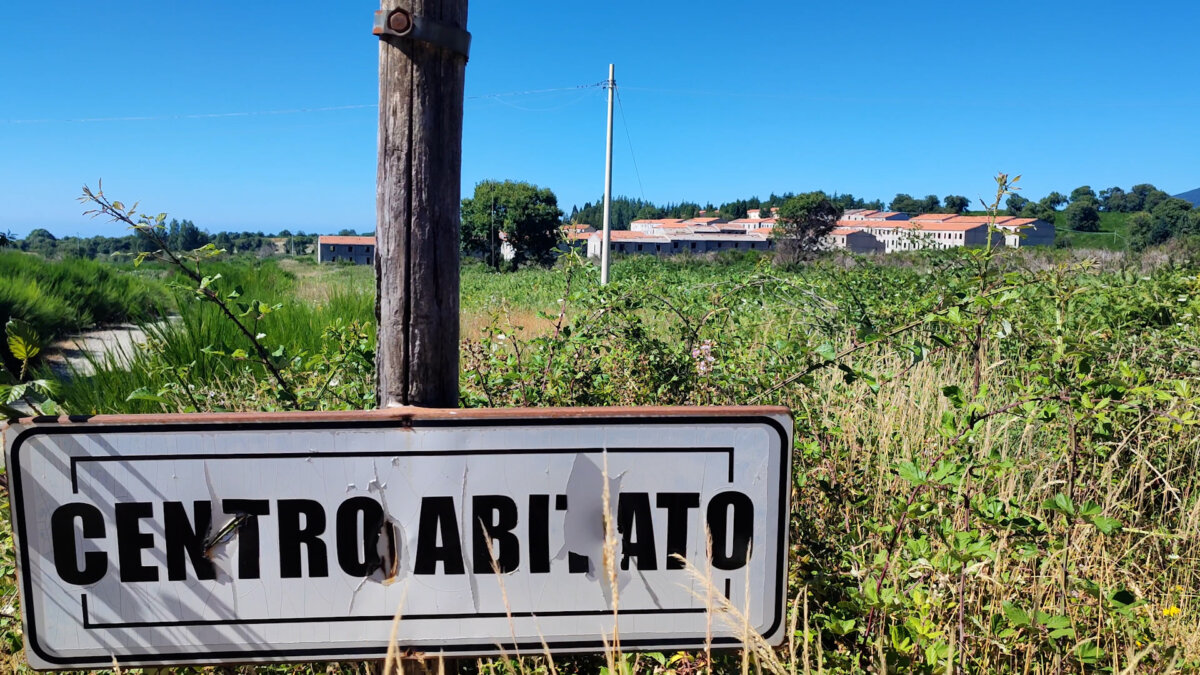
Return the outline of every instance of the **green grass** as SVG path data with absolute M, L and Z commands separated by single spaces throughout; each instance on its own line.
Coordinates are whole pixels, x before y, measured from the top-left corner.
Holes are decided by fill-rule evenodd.
M 1091 233 L 1068 230 L 1065 224 L 1065 217 L 1060 213 L 1056 220 L 1056 224 L 1060 237 L 1064 234 L 1070 238 L 1073 248 L 1090 248 L 1123 251 L 1128 249 L 1128 228 L 1127 221 L 1130 214 L 1101 212 L 1100 217 L 1100 227 L 1098 232 Z
M 614 260 L 611 285 L 601 288 L 592 264 L 498 274 L 470 264 L 462 272 L 463 343 L 459 344 L 464 405 L 786 405 L 796 424 L 787 600 L 797 649 L 756 653 L 747 670 L 785 672 L 1047 673 L 1193 671 L 1200 668 L 1200 477 L 1193 467 L 1200 454 L 1200 288 L 1195 261 L 1163 263 L 1164 256 L 1115 254 L 1096 264 L 1076 250 L 1003 250 L 983 270 L 976 251 L 925 251 L 866 259 L 835 255 L 785 270 L 753 256 L 668 260 L 639 256 Z M 341 393 L 327 407 L 369 406 L 371 328 L 354 335 L 328 326 L 372 320 L 374 285 L 369 268 L 234 260 L 212 266 L 222 291 L 280 306 L 257 324 L 270 347 L 283 346 L 288 376 L 302 388 L 336 375 Z M 156 401 L 125 399 L 133 390 L 169 387 L 174 377 L 194 386 L 200 409 L 279 409 L 259 366 L 204 352 L 248 347 L 212 306 L 177 295 L 180 320 L 157 331 L 154 348 L 137 356 L 133 369 L 109 368 L 68 385 L 65 403 L 71 412 L 156 412 L 188 405 L 177 390 Z M 677 673 L 742 672 L 742 653 L 687 653 L 676 660 Z M 490 659 L 480 667 L 487 673 L 548 672 L 546 661 Z M 598 658 L 558 656 L 558 673 L 598 672 Z M 0 621 L 8 654 L 20 649 L 19 629 Z M 652 656 L 630 655 L 637 672 L 656 672 Z M 295 666 L 277 672 L 326 672 L 324 666 Z M 12 584 L 11 572 L 0 578 L 0 597 Z M 360 672 L 347 664 L 327 672 Z
M 14 251 L 0 251 L 0 324 L 12 318 L 29 322 L 43 340 L 51 340 L 94 325 L 144 321 L 161 315 L 164 310 L 161 299 L 161 286 L 144 274 L 138 275 L 110 264 L 81 259 L 48 261 L 38 256 Z
M 263 341 L 273 351 L 282 346 L 285 357 L 302 360 L 322 350 L 324 329 L 339 320 L 374 324 L 374 291 L 370 268 L 337 266 L 310 271 L 305 265 L 266 260 L 238 259 L 206 265 L 205 274 L 220 277 L 213 285 L 223 296 L 235 291 L 238 297 L 229 302 L 238 314 L 254 303 L 278 308 L 264 314 L 252 310 L 243 319 L 253 334 L 265 334 Z M 154 348 L 137 352 L 117 361 L 129 362 L 129 367 L 102 367 L 93 375 L 74 379 L 63 387 L 63 402 L 68 410 L 91 414 L 113 412 L 162 412 L 161 405 L 148 400 L 126 401 L 128 394 L 140 389 L 156 391 L 174 379 L 170 366 L 186 368 L 193 381 L 220 383 L 247 376 L 265 378 L 262 368 L 247 360 L 236 360 L 223 355 L 240 350 L 251 351 L 252 344 L 214 304 L 197 299 L 193 294 L 175 288 L 171 300 L 179 313 L 175 320 L 146 327 Z M 314 274 L 327 275 L 316 290 L 304 282 Z

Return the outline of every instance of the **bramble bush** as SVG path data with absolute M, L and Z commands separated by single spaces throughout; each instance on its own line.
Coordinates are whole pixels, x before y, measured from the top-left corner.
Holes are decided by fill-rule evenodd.
M 985 249 L 910 252 L 875 258 L 832 255 L 786 269 L 755 257 L 619 260 L 606 287 L 590 262 L 567 254 L 554 269 L 499 275 L 474 266 L 464 269 L 463 406 L 700 405 L 773 404 L 789 406 L 796 420 L 788 602 L 793 641 L 774 653 L 624 654 L 617 670 L 652 673 L 737 672 L 746 658 L 755 671 L 852 673 L 883 672 L 949 673 L 1168 672 L 1200 669 L 1200 605 L 1197 601 L 1200 439 L 1196 427 L 1200 363 L 1200 276 L 1191 253 L 1089 256 L 1078 251 Z M 260 292 L 251 273 L 212 281 L 223 300 L 251 308 L 244 318 L 264 327 L 260 341 L 290 389 L 285 396 L 246 335 L 191 318 L 218 311 L 202 296 L 180 304 L 181 320 L 146 346 L 134 371 L 110 369 L 65 385 L 64 405 L 92 404 L 103 411 L 364 408 L 372 404 L 374 339 L 369 288 L 330 314 L 295 298 L 296 282 L 270 263 L 258 269 L 276 276 L 277 291 Z M 612 672 L 599 657 L 491 659 L 467 667 L 480 672 Z M 11 552 L 0 539 L 0 597 L 12 588 Z M 20 649 L 19 627 L 0 618 L 6 654 Z M 101 401 L 76 392 L 98 382 L 122 391 Z M 1016 189 L 1001 175 L 993 210 Z M 276 672 L 312 672 L 312 666 L 278 667 Z M 367 672 L 362 664 L 341 664 L 341 672 Z M 271 311 L 239 298 L 258 297 Z

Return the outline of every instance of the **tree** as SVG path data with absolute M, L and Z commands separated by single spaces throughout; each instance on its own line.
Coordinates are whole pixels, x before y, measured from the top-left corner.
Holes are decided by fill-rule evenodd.
M 1155 222 L 1156 227 L 1166 231 L 1170 237 L 1186 234 L 1190 228 L 1190 219 L 1192 208 L 1192 204 L 1186 200 L 1170 197 L 1161 201 L 1149 212 Z
M 31 231 L 24 239 L 21 243 L 21 249 L 25 251 L 37 253 L 45 257 L 49 257 L 53 256 L 57 248 L 57 239 L 52 233 L 42 227 Z
M 1125 210 L 1128 212 L 1148 211 L 1150 210 L 1145 203 L 1148 196 L 1153 192 L 1157 191 L 1157 188 L 1151 184 L 1137 184 L 1132 187 L 1125 200 Z
M 1082 232 L 1099 232 L 1100 217 L 1095 199 L 1082 198 L 1071 203 L 1065 210 L 1066 221 L 1069 229 Z
M 1143 202 L 1142 209 L 1149 212 L 1153 213 L 1158 206 L 1173 199 L 1168 193 L 1158 189 L 1154 189 L 1147 193 Z
M 1051 223 L 1055 223 L 1057 212 L 1052 208 L 1039 202 L 1028 202 L 1022 210 L 1020 216 L 1024 218 L 1031 218 L 1040 219 Z
M 1074 203 L 1080 201 L 1086 201 L 1097 202 L 1098 200 L 1095 192 L 1089 185 L 1085 185 L 1079 187 L 1072 191 L 1069 198 L 1071 203 Z
M 650 204 L 641 207 L 635 215 L 635 220 L 652 220 L 662 218 L 663 211 L 660 209 Z M 593 225 L 599 226 L 600 222 Z
M 969 199 L 964 196 L 956 195 L 947 195 L 943 201 L 943 208 L 947 213 L 960 214 L 964 213 L 968 208 L 970 203 Z
M 1200 235 L 1200 209 L 1194 209 L 1189 212 L 1186 220 L 1179 233 L 1183 235 L 1190 236 Z
M 778 214 L 777 259 L 786 263 L 795 263 L 821 249 L 824 238 L 835 228 L 842 211 L 822 192 L 811 192 L 795 196 L 782 204 Z
M 208 234 L 200 229 L 190 220 L 179 221 L 173 218 L 167 229 L 166 241 L 174 251 L 190 251 L 201 247 L 208 243 L 210 238 Z
M 1124 212 L 1126 192 L 1121 188 L 1115 186 L 1100 191 L 1099 195 L 1099 199 L 1101 203 L 1101 209 L 1105 212 Z
M 1007 210 L 1009 216 L 1020 216 L 1030 203 L 1030 200 L 1017 194 L 1012 194 L 1007 198 L 1005 203 Z
M 898 193 L 890 203 L 889 208 L 892 211 L 907 213 L 918 213 L 922 211 L 922 202 L 905 193 Z
M 1169 239 L 1171 234 L 1164 221 L 1156 219 L 1147 212 L 1139 211 L 1131 215 L 1127 222 L 1129 229 L 1130 247 L 1138 252 L 1151 246 L 1163 243 Z
M 464 253 L 485 257 L 496 270 L 500 268 L 500 250 L 499 233 L 503 231 L 508 245 L 512 247 L 514 268 L 528 262 L 552 264 L 560 235 L 559 230 L 563 213 L 557 206 L 557 198 L 551 190 L 525 182 L 486 180 L 476 185 L 473 197 L 462 200 L 462 226 L 460 232 L 461 247 Z
M 1060 207 L 1068 203 L 1068 198 L 1064 195 L 1054 190 L 1040 201 L 1041 205 L 1055 211 Z
M 235 252 L 234 241 L 228 232 L 220 232 L 213 238 L 213 243 L 218 249 L 233 253 Z

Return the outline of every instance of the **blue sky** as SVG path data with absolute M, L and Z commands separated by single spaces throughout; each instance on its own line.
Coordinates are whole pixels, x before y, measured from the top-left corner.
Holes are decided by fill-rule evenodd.
M 464 192 L 486 178 L 527 180 L 554 189 L 564 210 L 602 195 L 605 99 L 597 84 L 614 61 L 624 114 L 616 117 L 614 192 L 655 201 L 721 201 L 776 192 L 821 189 L 889 200 L 895 193 L 984 196 L 997 170 L 1023 174 L 1026 195 L 1150 182 L 1173 194 L 1200 186 L 1200 48 L 1194 40 L 1200 5 L 1188 2 L 837 2 L 578 1 L 476 2 L 471 5 L 472 58 L 467 68 L 463 170 Z M 79 188 L 100 178 L 111 196 L 194 221 L 208 230 L 373 230 L 378 42 L 369 32 L 375 2 L 123 2 L 6 2 L 0 11 L 0 229 L 21 234 L 40 226 L 60 235 L 117 234 L 117 227 L 80 216 Z

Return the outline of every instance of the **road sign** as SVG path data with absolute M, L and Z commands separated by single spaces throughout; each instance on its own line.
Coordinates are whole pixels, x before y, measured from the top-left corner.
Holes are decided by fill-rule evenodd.
M 396 637 L 403 649 L 452 655 L 555 651 L 599 651 L 614 632 L 614 611 L 623 649 L 677 649 L 741 644 L 744 623 L 727 608 L 746 613 L 746 624 L 775 644 L 784 638 L 791 418 L 782 408 L 702 408 L 442 410 L 403 409 L 351 413 L 94 417 L 85 422 L 24 423 L 5 432 L 28 659 L 38 669 L 129 665 L 376 658 L 385 656 L 397 614 Z M 605 566 L 606 521 L 617 575 L 614 589 Z

